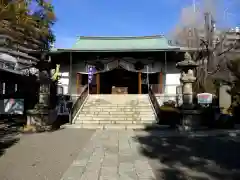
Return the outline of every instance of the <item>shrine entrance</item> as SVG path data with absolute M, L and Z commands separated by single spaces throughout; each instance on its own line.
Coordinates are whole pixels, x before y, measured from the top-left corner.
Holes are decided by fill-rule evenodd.
M 100 85 L 101 83 L 100 92 L 102 94 L 138 94 L 138 72 L 134 72 L 128 71 L 120 67 L 119 67 L 109 71 L 101 73 L 100 74 Z

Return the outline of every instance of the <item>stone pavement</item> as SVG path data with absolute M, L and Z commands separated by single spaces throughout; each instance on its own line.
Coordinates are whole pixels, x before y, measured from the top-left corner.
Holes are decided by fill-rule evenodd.
M 156 179 L 146 157 L 145 157 L 138 151 L 140 146 L 133 138 L 135 135 L 133 130 L 97 130 L 85 148 L 80 152 L 78 156 L 70 166 L 68 170 L 64 174 L 61 180 L 152 180 Z
M 59 180 L 67 169 L 78 155 L 80 150 L 83 149 L 90 139 L 95 132 L 95 130 L 77 129 L 61 129 L 57 131 L 32 134 L 22 134 L 17 135 L 11 129 L 11 132 L 7 131 L 3 131 L 2 132 L 0 128 L 0 180 Z M 1 134 L 1 132 L 5 133 L 4 138 Z

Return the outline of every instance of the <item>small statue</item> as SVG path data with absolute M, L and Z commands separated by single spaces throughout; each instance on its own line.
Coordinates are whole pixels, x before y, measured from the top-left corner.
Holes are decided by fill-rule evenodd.
M 57 63 L 56 68 L 53 72 L 52 70 L 53 75 L 52 76 L 52 80 L 55 80 L 53 81 L 57 80 L 60 74 L 59 72 L 60 68 L 60 65 L 58 64 Z

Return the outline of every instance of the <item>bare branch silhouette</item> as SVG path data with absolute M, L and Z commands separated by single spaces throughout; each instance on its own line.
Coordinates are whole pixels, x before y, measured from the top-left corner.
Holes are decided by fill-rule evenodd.
M 183 8 L 182 12 L 180 16 L 180 21 L 172 33 L 173 41 L 177 45 L 189 48 L 189 49 L 196 48 L 196 50 L 192 53 L 195 60 L 199 65 L 196 71 L 197 78 L 196 87 L 199 91 L 209 91 L 209 83 L 213 83 L 214 79 L 224 78 L 229 79 L 230 73 L 226 73 L 226 75 L 221 75 L 226 71 L 230 71 L 226 67 L 226 63 L 230 60 L 225 54 L 231 53 L 235 51 L 240 47 L 239 35 L 235 30 L 235 32 L 230 28 L 216 28 L 216 23 L 223 21 L 220 19 L 225 19 L 222 14 L 223 10 L 222 7 L 226 8 L 225 13 L 226 10 L 230 11 L 230 9 L 223 6 L 223 1 L 211 0 L 198 1 L 197 8 L 190 7 Z M 234 39 L 230 38 L 234 37 Z

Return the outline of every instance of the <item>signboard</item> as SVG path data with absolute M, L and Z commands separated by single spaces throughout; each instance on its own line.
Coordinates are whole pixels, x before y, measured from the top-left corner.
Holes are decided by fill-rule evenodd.
M 24 99 L 16 99 L 10 98 L 12 99 L 4 99 L 3 102 L 3 111 L 0 113 L 4 114 L 21 115 L 24 113 Z
M 209 93 L 199 93 L 201 94 L 197 94 L 198 105 L 199 104 L 211 104 L 212 103 L 213 95 Z
M 95 67 L 93 66 L 88 66 L 88 83 L 91 84 L 93 80 L 93 75 L 96 71 Z

